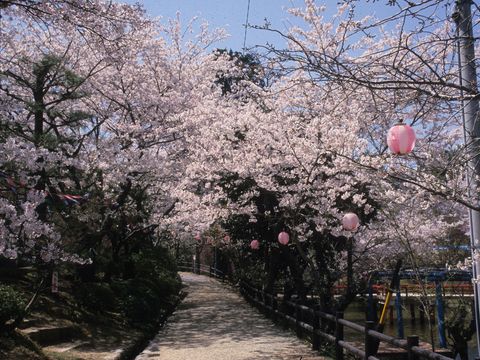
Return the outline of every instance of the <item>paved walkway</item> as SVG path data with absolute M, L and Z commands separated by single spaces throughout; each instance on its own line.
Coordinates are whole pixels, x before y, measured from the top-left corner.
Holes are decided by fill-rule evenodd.
M 136 359 L 141 360 L 159 359 L 164 360 L 254 360 L 258 359 L 285 360 L 310 360 L 322 359 L 309 349 L 309 345 L 296 338 L 294 334 L 275 325 L 247 303 L 241 296 L 224 285 L 209 277 L 187 273 L 181 273 L 182 281 L 187 287 L 188 295 L 173 314 L 164 328 L 150 343 L 147 347 Z

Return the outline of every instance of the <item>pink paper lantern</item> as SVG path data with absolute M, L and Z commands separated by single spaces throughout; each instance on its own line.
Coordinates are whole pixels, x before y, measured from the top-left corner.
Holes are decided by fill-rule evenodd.
M 258 250 L 260 245 L 260 244 L 258 240 L 252 240 L 250 244 L 251 249 L 254 250 Z
M 287 245 L 289 241 L 289 234 L 285 232 L 280 232 L 278 236 L 278 242 L 283 245 Z
M 351 213 L 347 213 L 343 216 L 342 223 L 344 229 L 350 231 L 354 231 L 358 228 L 359 224 L 359 220 L 358 216 L 354 213 L 349 212 Z
M 197 232 L 194 238 L 196 241 L 201 241 L 201 236 L 199 232 Z
M 392 153 L 397 154 L 406 154 L 410 153 L 413 149 L 415 145 L 416 138 L 414 130 L 408 125 L 402 123 L 398 123 L 388 130 L 387 141 L 388 146 Z

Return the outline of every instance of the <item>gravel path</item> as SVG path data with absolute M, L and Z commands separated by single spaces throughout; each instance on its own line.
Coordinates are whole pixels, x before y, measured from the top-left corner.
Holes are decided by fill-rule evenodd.
M 140 360 L 154 359 L 169 360 L 253 360 L 258 359 L 305 360 L 322 359 L 309 349 L 309 345 L 296 338 L 294 334 L 284 330 L 275 325 L 247 303 L 241 296 L 224 285 L 209 277 L 187 273 L 181 273 L 182 281 L 187 287 L 188 295 L 173 314 L 164 328 L 150 343 L 147 348 L 135 359 Z

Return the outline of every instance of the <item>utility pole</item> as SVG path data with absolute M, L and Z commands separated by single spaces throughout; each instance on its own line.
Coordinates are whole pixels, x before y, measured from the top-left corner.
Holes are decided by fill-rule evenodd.
M 465 144 L 469 159 L 466 176 L 469 196 L 477 207 L 480 205 L 479 197 L 480 159 L 480 130 L 477 78 L 475 63 L 474 41 L 472 25 L 471 0 L 457 0 L 455 12 L 452 17 L 457 26 L 458 55 L 459 69 L 459 78 L 462 89 L 462 109 Z M 480 261 L 476 259 L 476 254 L 480 252 L 480 212 L 470 209 L 469 210 L 471 247 L 472 253 L 472 267 L 473 279 L 476 280 L 480 271 Z M 474 281 L 474 299 L 475 315 L 477 334 L 477 352 L 480 351 L 480 317 L 479 298 L 480 284 Z M 480 356 L 479 352 L 476 356 Z

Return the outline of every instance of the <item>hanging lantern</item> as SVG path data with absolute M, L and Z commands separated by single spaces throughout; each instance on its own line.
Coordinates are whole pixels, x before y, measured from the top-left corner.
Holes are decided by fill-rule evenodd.
M 388 132 L 387 138 L 387 142 L 388 146 L 392 153 L 401 155 L 410 153 L 413 149 L 415 145 L 416 137 L 413 128 L 408 125 L 404 124 L 401 122 L 392 127 Z
M 346 213 L 343 217 L 342 222 L 343 228 L 346 230 L 350 231 L 354 231 L 358 228 L 359 224 L 359 220 L 358 216 L 354 213 Z
M 289 241 L 289 234 L 285 232 L 280 232 L 278 236 L 278 242 L 283 245 L 287 245 Z
M 258 250 L 260 245 L 260 244 L 258 240 L 252 240 L 250 244 L 251 249 L 254 250 Z

